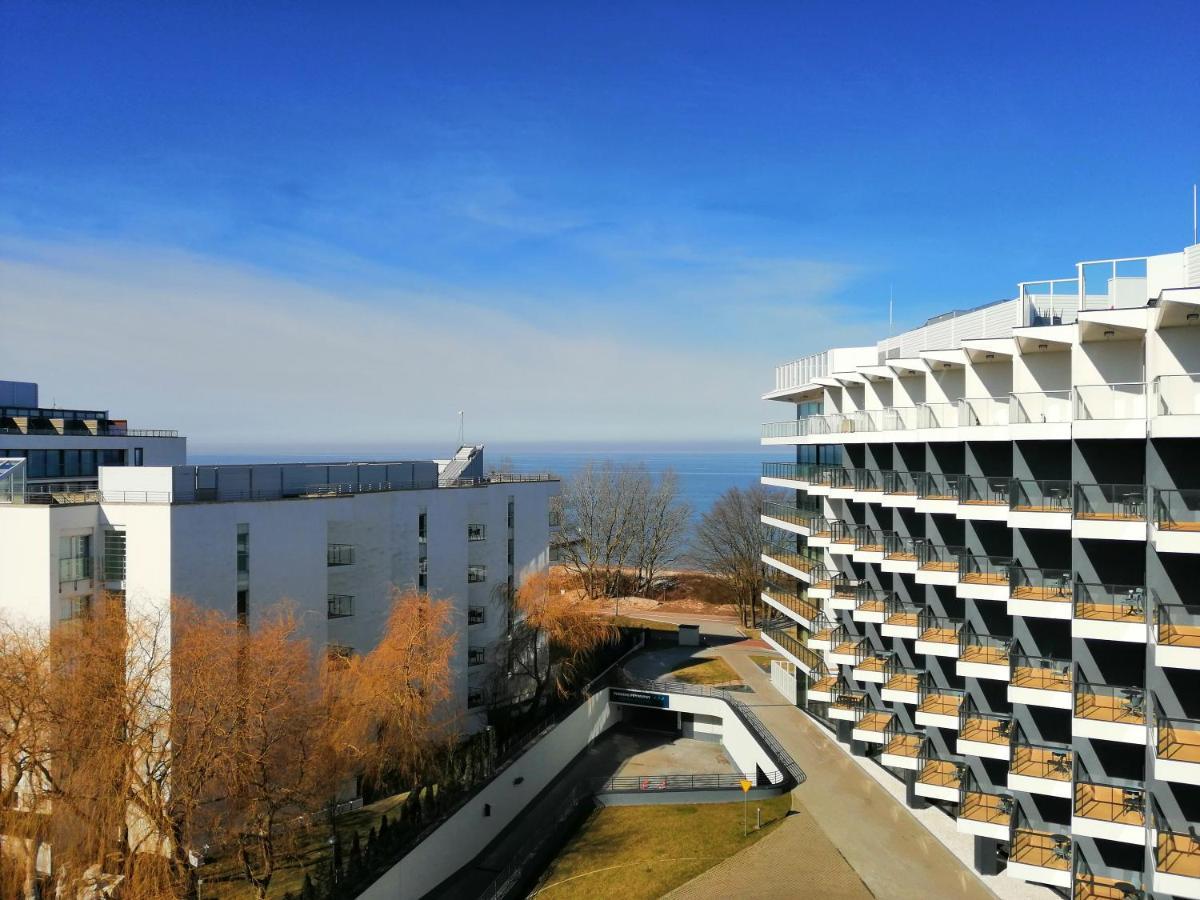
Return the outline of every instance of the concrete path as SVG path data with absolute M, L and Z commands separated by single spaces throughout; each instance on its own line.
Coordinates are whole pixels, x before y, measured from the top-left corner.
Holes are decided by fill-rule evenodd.
M 754 691 L 741 696 L 804 770 L 808 779 L 794 791 L 794 805 L 807 813 L 852 867 L 875 897 L 899 900 L 937 898 L 984 900 L 995 896 L 973 871 L 957 858 L 805 714 L 783 700 L 744 650 L 725 647 L 715 649 Z M 789 861 L 806 852 L 800 828 L 793 828 L 775 841 L 759 843 L 766 848 L 752 857 L 742 854 L 693 880 L 679 896 L 729 896 L 729 868 L 736 870 L 738 880 L 734 895 L 741 897 L 826 896 L 822 891 L 807 894 L 805 886 L 788 882 Z

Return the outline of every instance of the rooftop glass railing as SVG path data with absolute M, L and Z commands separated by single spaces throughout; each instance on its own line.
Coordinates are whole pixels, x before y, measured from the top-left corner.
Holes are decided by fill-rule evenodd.
M 1178 531 L 1200 531 L 1200 490 L 1192 489 L 1163 489 L 1153 488 L 1155 525 L 1161 530 Z
M 1037 656 L 1014 652 L 1010 656 L 1010 687 L 1070 693 L 1072 680 L 1072 664 L 1069 659 L 1065 659 Z
M 1152 383 L 1153 414 L 1159 416 L 1186 415 L 1200 415 L 1200 372 L 1174 375 L 1163 375 L 1156 377 Z
M 958 558 L 958 579 L 961 583 L 983 585 L 1003 585 L 1009 583 L 1010 568 L 1013 561 L 1011 557 L 979 555 L 965 553 Z
M 1012 479 L 1009 489 L 1009 505 L 1011 510 L 1021 512 L 1067 512 L 1071 511 L 1072 485 L 1070 480 L 1054 479 L 1044 480 L 1024 479 Z
M 1072 393 L 1069 389 L 1052 391 L 1012 393 L 1010 407 L 1011 423 L 1016 424 L 1034 424 L 1069 423 L 1072 419 Z
M 1147 619 L 1147 606 L 1146 591 L 1143 586 L 1075 582 L 1073 587 L 1074 597 L 1074 618 L 1087 620 L 1123 623 L 1145 623 Z
M 1073 418 L 1078 421 L 1144 419 L 1146 415 L 1146 384 L 1139 382 L 1130 383 L 1111 383 L 1074 386 Z
M 959 492 L 958 503 L 966 505 L 1008 506 L 1009 476 L 962 476 L 959 481 Z
M 920 499 L 958 501 L 960 490 L 959 484 L 963 476 L 958 474 L 926 473 L 919 473 L 921 477 L 917 478 L 917 495 Z
M 1029 568 L 1014 565 L 1009 568 L 1010 597 L 1014 599 L 1069 603 L 1073 598 L 1072 574 L 1070 570 Z
M 1073 514 L 1075 519 L 1103 521 L 1134 522 L 1146 521 L 1146 489 L 1142 483 L 1108 483 L 1102 484 L 1074 483 Z
M 1141 687 L 1090 683 L 1076 680 L 1074 695 L 1074 717 L 1107 723 L 1141 725 L 1146 724 L 1146 690 Z
M 1148 302 L 1148 259 L 1144 257 L 1081 262 L 1077 264 L 1081 283 L 1080 310 L 1101 310 L 1144 307 Z
M 1080 299 L 1080 281 L 1077 277 L 1020 283 L 1020 297 L 1022 305 L 1022 321 L 1029 326 L 1044 326 L 1066 324 L 1076 321 Z
M 962 398 L 957 401 L 957 415 L 958 425 L 962 427 L 989 426 L 1004 426 L 1009 424 L 1009 395 L 998 397 Z

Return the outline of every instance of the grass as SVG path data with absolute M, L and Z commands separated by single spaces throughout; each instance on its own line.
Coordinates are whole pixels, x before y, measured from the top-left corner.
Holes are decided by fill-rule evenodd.
M 771 670 L 771 662 L 780 658 L 778 656 L 770 655 L 751 655 L 750 658 L 759 668 L 769 675 Z
M 332 849 L 327 842 L 327 829 L 319 828 L 279 865 L 268 892 L 268 900 L 277 900 L 289 892 L 298 895 L 302 887 L 306 871 L 315 874 L 327 866 Z M 231 859 L 219 859 L 202 868 L 199 874 L 204 880 L 202 896 L 207 900 L 251 900 L 255 895 L 253 888 L 242 876 L 239 866 Z M 407 796 L 407 792 L 382 799 L 358 809 L 338 816 L 336 822 L 344 856 L 348 854 L 355 831 L 359 833 L 361 845 L 365 852 L 367 834 L 372 827 L 377 828 L 383 816 L 398 808 Z
M 593 813 L 543 876 L 535 895 L 546 900 L 589 900 L 596 897 L 619 897 L 623 900 L 654 900 L 760 839 L 786 817 L 792 803 L 790 794 L 749 803 L 750 835 L 743 837 L 743 806 L 741 802 L 699 805 L 619 806 L 602 808 Z M 763 829 L 754 831 L 756 807 L 762 810 Z
M 690 658 L 683 661 L 670 673 L 673 679 L 691 684 L 704 685 L 718 685 L 730 683 L 740 683 L 739 675 L 721 658 L 708 658 L 700 659 Z

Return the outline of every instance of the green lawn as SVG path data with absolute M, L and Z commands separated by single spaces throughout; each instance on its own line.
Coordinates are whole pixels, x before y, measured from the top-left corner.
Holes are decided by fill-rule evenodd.
M 750 835 L 743 837 L 743 803 L 737 802 L 727 804 L 605 807 L 594 812 L 540 880 L 536 896 L 548 900 L 591 900 L 596 897 L 619 897 L 623 900 L 654 900 L 753 843 L 782 821 L 790 808 L 791 794 L 748 803 Z M 754 831 L 755 809 L 762 808 L 763 829 Z
M 736 672 L 721 658 L 699 659 L 693 658 L 685 660 L 671 672 L 671 679 L 697 685 L 718 685 L 732 683 L 740 683 L 740 679 Z

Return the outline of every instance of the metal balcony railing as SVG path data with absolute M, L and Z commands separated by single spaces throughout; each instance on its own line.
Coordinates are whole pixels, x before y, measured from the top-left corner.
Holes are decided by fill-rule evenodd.
M 839 709 L 855 713 L 856 717 L 864 712 L 867 708 L 868 698 L 866 692 L 842 688 L 836 693 L 833 700 L 829 705 L 831 709 Z
M 1075 386 L 1073 416 L 1076 421 L 1145 419 L 1146 415 L 1146 384 L 1139 383 L 1111 383 Z
M 811 554 L 801 554 L 792 548 L 776 545 L 766 545 L 763 550 L 764 555 L 768 556 L 794 569 L 808 573 L 821 564 L 820 559 L 816 556 L 815 551 Z
M 879 469 L 854 469 L 854 487 L 857 492 L 883 492 L 883 477 L 884 473 Z
M 959 633 L 959 662 L 986 665 L 1008 666 L 1010 650 L 1013 641 L 1011 637 L 997 636 L 979 632 L 968 625 L 962 628 Z
M 854 529 L 854 545 L 856 550 L 867 552 L 876 552 L 880 553 L 884 552 L 885 532 L 866 525 L 857 525 Z
M 895 654 L 885 659 L 884 672 L 885 681 L 883 685 L 883 689 L 919 694 L 919 684 L 923 669 L 902 665 Z
M 884 609 L 885 617 L 884 624 L 893 625 L 901 627 L 920 627 L 920 615 L 925 609 L 924 604 L 904 600 L 893 592 L 886 600 Z
M 1146 521 L 1146 487 L 1142 484 L 1100 484 L 1074 483 L 1073 518 L 1084 520 L 1129 522 Z
M 762 633 L 775 642 L 813 672 L 824 672 L 826 667 L 820 655 L 803 644 L 792 634 L 782 628 L 768 627 L 762 628 Z
M 1148 608 L 1145 588 L 1141 586 L 1088 583 L 1076 581 L 1073 586 L 1074 596 L 1074 618 L 1087 620 L 1126 623 L 1145 623 L 1148 619 Z
M 864 583 L 859 585 L 856 591 L 855 612 L 863 612 L 885 614 L 887 609 L 888 600 L 893 594 L 889 591 L 878 591 Z
M 1192 489 L 1171 489 L 1153 488 L 1155 526 L 1162 530 L 1177 531 L 1200 531 L 1200 490 Z
M 1138 686 L 1121 686 L 1089 683 L 1076 679 L 1074 694 L 1074 717 L 1084 719 L 1119 724 L 1145 725 L 1147 718 L 1145 689 Z
M 355 550 L 353 545 L 337 543 L 330 543 L 327 547 L 327 566 L 332 567 L 352 565 L 355 559 Z
M 809 482 L 816 465 L 812 463 L 795 463 L 764 461 L 761 468 L 762 477 L 797 481 L 802 482 Z
M 972 703 L 968 701 L 961 704 L 959 712 L 959 739 L 962 740 L 1007 747 L 1010 743 L 1012 726 L 1012 716 L 1007 714 L 985 712 L 979 709 Z
M 1012 424 L 1021 424 L 1069 423 L 1072 418 L 1072 393 L 1070 390 L 1011 393 L 1010 411 Z
M 831 540 L 833 544 L 844 544 L 854 546 L 856 539 L 856 530 L 858 526 L 854 523 L 850 523 L 839 520 L 835 520 L 830 523 Z
M 1009 595 L 1013 599 L 1068 603 L 1072 601 L 1073 595 L 1072 573 L 1068 570 L 1031 568 L 1012 565 L 1008 571 Z
M 957 502 L 960 492 L 959 482 L 963 476 L 958 474 L 928 473 L 919 473 L 917 480 L 917 498 L 928 500 L 944 500 Z
M 937 615 L 925 608 L 918 616 L 919 640 L 925 642 L 946 644 L 957 646 L 959 641 L 959 633 L 963 625 L 962 619 Z
M 332 594 L 327 594 L 327 619 L 334 619 L 354 616 L 354 599 L 353 595 L 340 594 Z
M 925 539 L 900 535 L 892 531 L 885 531 L 884 536 L 884 559 L 909 562 L 917 562 L 919 558 L 920 546 Z
M 806 586 L 799 582 L 789 586 L 779 579 L 766 581 L 764 589 L 774 602 L 790 610 L 808 621 L 814 621 L 821 613 L 820 606 L 808 600 Z
M 814 521 L 824 522 L 825 518 L 815 511 L 800 508 L 795 505 L 776 501 L 765 501 L 761 508 L 761 515 L 788 522 L 812 530 Z
M 1007 506 L 1010 478 L 1006 476 L 962 476 L 960 480 L 958 502 L 965 505 Z
M 959 557 L 958 580 L 964 584 L 1000 585 L 1009 584 L 1011 566 L 1013 561 L 1011 557 L 978 555 L 965 553 Z
M 1009 510 L 1020 512 L 1071 512 L 1072 484 L 1069 480 L 1052 479 L 1048 480 L 1019 479 L 1013 478 L 1009 488 Z
M 966 768 L 961 758 L 950 758 L 938 756 L 931 742 L 927 740 L 922 744 L 919 758 L 921 766 L 916 775 L 916 781 L 933 787 L 947 788 L 951 790 L 960 790 Z
M 1010 682 L 1011 687 L 1051 691 L 1070 692 L 1072 681 L 1072 665 L 1071 660 L 1029 655 L 1013 652 L 1010 656 Z
M 963 689 L 936 685 L 927 677 L 923 677 L 919 680 L 918 689 L 918 703 L 917 712 L 954 717 L 958 716 L 965 693 Z
M 1181 602 L 1164 602 L 1155 590 L 1153 597 L 1155 637 L 1158 644 L 1175 647 L 1191 647 L 1200 648 L 1200 605 Z
M 893 716 L 884 729 L 884 742 L 881 750 L 881 754 L 913 759 L 918 759 L 925 739 L 923 734 L 907 731 L 898 717 Z
M 917 496 L 917 480 L 918 476 L 925 473 L 917 473 L 899 470 L 884 470 L 882 474 L 883 478 L 883 493 L 888 494 L 911 496 Z
M 961 572 L 960 559 L 968 553 L 966 546 L 937 544 L 925 540 L 918 544 L 919 549 L 918 553 L 919 569 L 934 572 Z
M 1077 817 L 1124 825 L 1144 826 L 1146 822 L 1146 793 L 1142 788 L 1100 784 L 1077 779 L 1074 792 L 1073 814 Z
M 959 426 L 965 427 L 980 426 L 1004 426 L 1009 424 L 1009 395 L 999 397 L 969 398 L 962 398 L 957 401 L 957 417 Z
M 1015 775 L 1064 782 L 1071 782 L 1073 775 L 1073 750 L 1070 745 L 1043 741 L 1035 742 L 1028 739 L 1019 727 L 1014 726 L 1012 734 L 1009 773 Z

